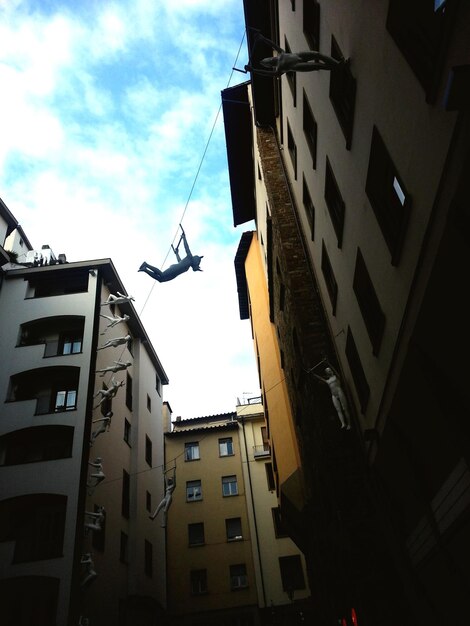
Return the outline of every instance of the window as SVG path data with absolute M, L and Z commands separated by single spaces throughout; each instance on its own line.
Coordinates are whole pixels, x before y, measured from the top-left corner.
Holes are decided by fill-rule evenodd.
M 353 336 L 349 327 L 348 327 L 345 352 L 358 395 L 362 412 L 364 413 L 366 409 L 369 400 L 370 390 L 362 365 Z
M 337 296 L 338 292 L 338 287 L 326 249 L 324 242 L 322 240 L 322 248 L 321 267 L 323 275 L 332 306 L 332 314 L 335 315 L 336 311 Z
M 204 525 L 203 521 L 198 523 L 194 523 L 188 524 L 188 545 L 191 547 L 204 545 L 205 541 L 204 532 Z
M 307 218 L 309 223 L 311 234 L 311 240 L 314 241 L 315 229 L 315 208 L 312 201 L 310 192 L 309 190 L 304 175 L 303 177 L 302 198 L 303 204 Z
M 368 171 L 366 183 L 366 192 L 391 255 L 391 259 L 393 266 L 398 264 L 406 228 L 411 205 L 411 199 L 396 169 L 381 137 L 376 127 L 374 126 L 372 136 Z
M 150 413 L 151 411 L 151 399 L 147 393 L 147 408 Z
M 52 277 L 47 275 L 34 277 L 29 280 L 29 287 L 35 298 L 65 295 L 75 293 L 88 292 L 88 272 L 83 271 L 79 274 L 74 274 L 70 272 L 66 272 L 63 276 L 58 276 L 56 272 Z
M 160 379 L 158 375 L 156 375 L 156 390 L 159 395 L 160 396 L 161 396 L 162 388 L 162 384 Z
M 230 456 L 234 454 L 233 446 L 233 442 L 231 437 L 227 438 L 219 439 L 219 456 Z
M 341 248 L 342 244 L 345 210 L 345 205 L 343 200 L 332 169 L 328 157 L 326 161 L 325 188 L 324 196 L 330 216 L 337 238 L 338 248 Z
M 317 0 L 303 0 L 303 31 L 310 49 L 316 51 L 320 51 L 320 6 Z
M 297 149 L 292 132 L 290 126 L 289 122 L 287 120 L 287 124 L 288 150 L 291 160 L 294 172 L 294 177 L 297 181 Z
M 273 470 L 272 463 L 266 463 L 265 466 L 267 482 L 268 487 L 269 491 L 275 491 L 276 489 L 275 479 Z
M 104 551 L 105 547 L 105 542 L 106 520 L 106 514 L 104 511 L 104 519 L 101 523 L 101 528 L 99 531 L 95 530 L 92 533 L 92 546 L 94 550 L 100 551 Z M 94 511 L 95 513 L 99 511 L 101 507 L 95 504 L 94 507 Z
M 198 500 L 202 500 L 202 493 L 201 480 L 195 480 L 191 481 L 186 481 L 186 502 L 190 502 Z
M 222 492 L 224 497 L 238 495 L 238 490 L 237 477 L 234 475 L 222 477 Z
M 233 541 L 242 539 L 242 529 L 241 518 L 237 517 L 238 518 L 230 518 L 225 520 L 227 541 Z
M 199 442 L 189 442 L 185 444 L 185 448 L 184 455 L 185 461 L 192 461 L 200 459 L 199 448 Z
M 67 390 L 62 390 L 56 391 L 55 398 L 55 402 L 54 411 L 57 412 L 76 410 L 77 390 L 75 389 L 69 389 Z
M 81 352 L 82 348 L 82 338 L 80 334 L 79 336 L 75 335 L 73 336 L 68 335 L 61 337 L 59 350 L 62 355 L 76 354 Z
M 199 595 L 204 594 L 208 592 L 207 577 L 207 569 L 201 569 L 197 570 L 190 570 L 190 583 L 191 593 L 194 595 Z
M 129 410 L 132 411 L 133 400 L 132 389 L 132 378 L 129 373 L 126 373 L 126 405 Z
M 385 317 L 374 289 L 374 287 L 367 270 L 363 256 L 358 247 L 353 283 L 353 289 L 357 299 L 372 345 L 374 355 L 378 355 L 385 325 Z
M 230 565 L 230 579 L 231 589 L 234 590 L 245 588 L 248 586 L 246 568 L 246 564 L 237 564 L 235 565 Z
M 146 434 L 145 441 L 145 459 L 147 463 L 151 468 L 152 466 L 152 442 L 148 436 Z
M 434 102 L 440 74 L 440 69 L 442 57 L 445 53 L 447 36 L 452 25 L 453 16 L 451 12 L 451 7 L 441 0 L 414 0 L 411 4 L 405 0 L 390 0 L 386 26 L 393 39 L 426 92 L 428 102 Z
M 130 508 L 130 475 L 123 469 L 122 482 L 122 504 L 121 508 L 122 514 L 125 518 L 129 518 Z
M 10 432 L 0 437 L 0 466 L 4 466 L 66 458 L 71 456 L 74 431 L 72 426 L 52 425 L 50 426 L 39 426 L 26 428 Z
M 272 513 L 274 527 L 275 533 L 276 538 L 281 538 L 289 536 L 287 531 L 282 521 L 281 514 L 281 510 L 279 506 L 271 509 Z
M 346 64 L 335 70 L 330 72 L 330 90 L 329 95 L 341 128 L 345 137 L 347 150 L 351 150 L 356 94 L 356 81 L 353 77 L 349 65 Z M 331 55 L 334 59 L 341 60 L 343 55 L 334 37 L 332 37 L 331 46 Z
M 153 545 L 149 541 L 145 540 L 144 547 L 144 571 L 146 576 L 152 579 L 153 573 Z
M 286 75 L 287 81 L 291 90 L 293 101 L 293 106 L 296 107 L 296 72 L 287 72 Z M 292 52 L 290 46 L 286 37 L 284 37 L 284 50 L 288 53 Z
M 150 492 L 148 491 L 146 491 L 146 510 L 150 512 L 152 509 L 152 497 Z
M 13 563 L 20 563 L 62 557 L 65 525 L 65 517 L 67 502 L 67 496 L 40 493 L 6 499 L 0 502 L 0 518 L 2 522 L 0 526 L 0 543 L 7 541 L 14 542 Z
M 130 448 L 131 444 L 131 425 L 129 421 L 125 418 L 124 421 L 124 440 L 129 446 Z
M 128 563 L 128 535 L 125 533 L 121 531 L 120 536 L 120 561 L 126 564 Z
M 303 95 L 303 129 L 305 136 L 312 158 L 312 164 L 314 170 L 316 166 L 317 138 L 317 124 L 313 114 L 305 92 L 304 90 Z
M 305 582 L 300 555 L 279 557 L 279 563 L 283 590 L 289 593 L 297 589 L 305 589 Z

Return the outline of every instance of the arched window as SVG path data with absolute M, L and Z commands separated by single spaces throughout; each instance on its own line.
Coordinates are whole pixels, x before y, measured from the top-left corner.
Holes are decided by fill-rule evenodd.
M 8 433 L 0 437 L 0 465 L 4 466 L 66 458 L 71 456 L 74 431 L 74 427 L 61 425 L 49 425 L 25 428 Z

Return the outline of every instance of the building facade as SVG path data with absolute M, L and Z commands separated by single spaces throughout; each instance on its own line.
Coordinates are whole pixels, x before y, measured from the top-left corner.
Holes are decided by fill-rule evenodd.
M 163 484 L 158 473 L 150 468 L 163 464 L 162 386 L 169 381 L 130 300 L 116 305 L 106 303 L 110 294 L 126 293 L 110 259 L 73 263 L 58 259 L 44 246 L 30 262 L 3 263 L 0 293 L 0 351 L 3 360 L 0 375 L 1 420 L 0 426 L 1 592 L 4 623 L 17 625 L 126 624 L 130 623 L 157 624 L 166 602 L 164 533 L 147 519 L 151 503 L 163 496 Z
M 456 1 L 406 3 L 401 0 L 261 2 L 244 1 L 251 67 L 260 69 L 260 60 L 276 53 L 258 32 L 285 51 L 318 50 L 334 58 L 350 60 L 338 70 L 293 73 L 271 78 L 251 71 L 251 81 L 222 92 L 235 226 L 256 220 L 256 240 L 265 269 L 270 319 L 278 342 L 300 450 L 308 500 L 302 515 L 310 532 L 299 533 L 301 522 L 290 521 L 290 531 L 307 554 L 313 594 L 320 594 L 318 623 L 402 624 L 465 624 L 469 578 L 463 565 L 468 549 L 470 492 L 468 442 L 468 401 L 463 391 L 469 340 L 460 336 L 465 308 L 459 305 L 459 271 L 468 266 L 466 182 L 470 165 L 469 144 L 469 4 Z M 351 430 L 341 429 L 328 387 L 319 380 L 328 364 L 336 370 L 349 406 Z M 255 297 L 246 262 L 243 234 L 236 265 L 241 311 Z

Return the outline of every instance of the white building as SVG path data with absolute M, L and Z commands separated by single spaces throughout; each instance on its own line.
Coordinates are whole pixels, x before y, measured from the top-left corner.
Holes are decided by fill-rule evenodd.
M 165 603 L 165 547 L 163 530 L 148 519 L 150 509 L 164 496 L 160 467 L 163 462 L 162 386 L 169 381 L 131 302 L 112 306 L 105 304 L 109 294 L 126 293 L 110 259 L 67 263 L 63 254 L 59 260 L 45 249 L 37 252 L 41 264 L 2 264 L 0 287 L 0 353 L 3 359 L 0 374 L 0 570 L 3 623 L 27 626 L 79 624 L 130 624 L 154 624 Z M 2 210 L 2 257 L 13 239 L 20 255 L 19 238 L 9 214 Z M 98 393 L 111 387 L 113 378 L 124 383 L 111 400 Z M 128 341 L 104 348 L 107 341 L 126 337 Z M 123 364 L 119 371 L 95 372 L 117 364 Z M 118 317 L 122 321 L 108 327 Z

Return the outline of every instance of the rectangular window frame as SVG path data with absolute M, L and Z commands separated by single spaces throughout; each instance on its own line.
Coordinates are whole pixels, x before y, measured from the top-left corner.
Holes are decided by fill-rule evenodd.
M 341 250 L 342 244 L 345 215 L 345 205 L 329 159 L 326 157 L 325 183 L 324 196 L 330 217 L 337 239 L 337 245 Z
M 196 461 L 200 460 L 200 456 L 199 441 L 193 441 L 191 442 L 186 442 L 184 445 L 184 458 L 185 462 L 189 462 Z
M 317 0 L 303 0 L 303 32 L 309 47 L 311 50 L 320 51 L 320 6 Z
M 219 457 L 234 456 L 233 437 L 225 437 L 227 438 L 222 438 L 218 440 L 219 450 Z
M 229 565 L 230 573 L 230 587 L 232 591 L 248 588 L 248 581 L 246 564 L 240 562 L 240 564 Z
M 152 463 L 153 459 L 152 460 L 153 452 L 153 445 L 151 439 L 146 434 L 145 439 L 145 460 L 149 467 L 152 467 Z
M 202 492 L 202 484 L 201 480 L 197 479 L 196 480 L 188 481 L 186 483 L 186 502 L 191 502 L 200 501 L 203 499 Z
M 188 524 L 188 547 L 199 547 L 205 545 L 205 541 L 204 522 L 194 522 Z
M 227 542 L 239 541 L 243 540 L 242 521 L 240 517 L 236 517 L 232 518 L 225 518 L 226 534 Z
M 350 150 L 352 145 L 352 141 L 354 122 L 356 91 L 356 81 L 352 74 L 349 64 L 344 64 L 330 72 L 330 82 L 329 97 L 346 141 L 346 149 Z M 343 56 L 341 49 L 332 34 L 331 43 L 331 57 L 337 60 L 341 60 Z
M 231 497 L 239 495 L 238 486 L 238 481 L 236 475 L 222 476 L 222 493 L 223 497 Z
M 317 124 L 305 91 L 303 89 L 303 131 L 312 159 L 312 168 L 316 170 L 317 150 L 317 132 L 318 134 Z
M 323 276 L 332 307 L 332 315 L 336 316 L 336 311 L 338 292 L 338 286 L 332 267 L 331 263 L 324 241 L 322 240 L 321 267 Z
M 353 288 L 364 322 L 371 343 L 374 356 L 378 356 L 383 336 L 385 325 L 385 317 L 368 271 L 360 247 L 357 251 L 355 268 L 353 280 Z
M 304 208 L 310 228 L 311 241 L 314 241 L 315 237 L 315 207 L 313 203 L 309 189 L 304 174 L 302 180 L 302 200 Z
M 195 570 L 190 570 L 190 587 L 191 595 L 203 595 L 208 593 L 208 588 L 207 569 L 199 569 Z

